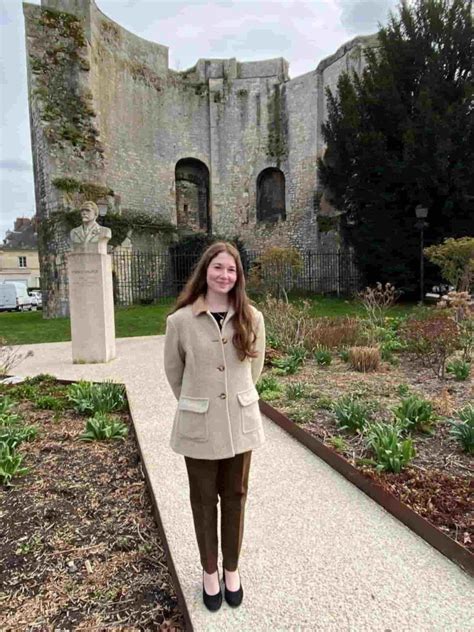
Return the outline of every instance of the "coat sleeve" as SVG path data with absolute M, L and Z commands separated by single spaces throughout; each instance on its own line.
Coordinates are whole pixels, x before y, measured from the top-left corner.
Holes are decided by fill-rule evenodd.
M 252 358 L 251 367 L 253 383 L 256 384 L 263 369 L 265 356 L 265 328 L 263 314 L 259 312 L 259 316 L 257 324 L 256 334 L 255 349 L 258 353 L 258 357 Z
M 182 380 L 185 364 L 185 354 L 180 342 L 178 331 L 168 317 L 166 327 L 164 354 L 164 367 L 166 376 L 172 390 L 176 398 L 179 399 L 182 384 Z

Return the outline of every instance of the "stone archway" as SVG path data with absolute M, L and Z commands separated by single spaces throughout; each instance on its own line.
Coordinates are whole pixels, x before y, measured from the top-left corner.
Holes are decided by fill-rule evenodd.
M 257 222 L 275 222 L 279 219 L 286 220 L 285 189 L 285 176 L 281 170 L 273 167 L 264 170 L 260 173 L 257 179 Z
M 177 224 L 178 228 L 186 228 L 211 233 L 211 224 L 209 206 L 209 171 L 206 165 L 202 162 L 196 159 L 190 158 L 185 158 L 178 161 L 175 168 Z

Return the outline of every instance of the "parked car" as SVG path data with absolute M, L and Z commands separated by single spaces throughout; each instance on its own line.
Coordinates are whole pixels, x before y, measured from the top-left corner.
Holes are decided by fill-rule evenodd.
M 42 296 L 41 291 L 37 290 L 30 290 L 29 294 L 31 298 L 33 306 L 36 306 L 37 309 L 42 309 Z
M 31 298 L 28 293 L 26 287 L 23 283 L 15 282 L 0 282 L 0 311 L 31 311 L 34 307 Z

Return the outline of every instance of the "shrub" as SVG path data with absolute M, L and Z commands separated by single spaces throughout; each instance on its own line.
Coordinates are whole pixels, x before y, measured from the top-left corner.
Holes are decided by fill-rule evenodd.
M 267 296 L 264 301 L 260 302 L 258 306 L 264 315 L 267 338 L 270 337 L 273 348 L 278 348 L 285 352 L 290 348 L 299 345 L 303 345 L 311 326 L 312 320 L 310 313 L 311 305 L 310 301 L 304 301 L 300 304 L 293 304 Z
M 330 349 L 357 344 L 360 334 L 360 323 L 358 319 L 348 317 L 342 318 L 329 318 L 323 318 L 313 319 L 309 326 L 305 336 L 303 344 L 310 352 L 319 347 L 324 347 Z
M 121 420 L 114 417 L 103 412 L 97 412 L 94 416 L 88 419 L 86 423 L 86 430 L 79 438 L 84 441 L 116 439 L 123 439 L 128 433 L 128 428 Z
M 401 328 L 401 335 L 403 340 L 407 343 L 409 352 L 421 359 L 424 364 L 431 367 L 439 379 L 444 379 L 446 361 L 450 354 L 460 346 L 458 337 L 460 332 L 458 324 L 448 317 L 437 314 L 423 319 L 408 319 Z
M 459 346 L 462 351 L 462 359 L 465 361 L 471 361 L 472 357 L 472 353 L 474 348 L 474 317 L 470 317 L 463 320 L 459 325 Z
M 294 382 L 286 385 L 285 394 L 287 399 L 291 400 L 300 399 L 304 397 L 306 393 L 307 387 L 305 383 L 301 382 Z
M 361 432 L 369 419 L 371 412 L 371 406 L 365 402 L 361 401 L 358 397 L 353 394 L 347 394 L 340 397 L 337 401 L 333 403 L 332 408 L 341 429 L 346 429 L 352 432 Z
M 470 373 L 470 365 L 462 359 L 456 359 L 447 364 L 446 371 L 448 373 L 452 373 L 457 381 L 465 381 L 469 377 Z
M 401 341 L 398 331 L 400 323 L 400 319 L 385 319 L 385 325 L 373 327 L 368 333 L 367 340 L 372 344 L 378 344 L 380 351 L 382 360 L 393 363 L 397 363 L 394 354 L 404 351 L 407 345 L 402 339 Z
M 73 403 L 75 411 L 82 413 L 110 412 L 124 409 L 126 403 L 125 398 L 125 391 L 123 385 L 110 382 L 106 382 L 98 384 L 84 381 L 79 382 L 71 385 L 68 389 L 68 399 Z
M 399 297 L 401 292 L 396 290 L 394 286 L 387 282 L 383 286 L 381 282 L 377 282 L 374 287 L 367 286 L 363 291 L 357 293 L 356 297 L 362 304 L 365 309 L 367 319 L 372 326 L 383 325 L 384 320 L 388 311 Z
M 449 316 L 453 318 L 455 322 L 460 323 L 470 316 L 471 305 L 471 301 L 469 292 L 463 292 L 449 291 L 445 296 L 444 294 L 436 306 L 439 309 L 447 309 Z
M 470 404 L 465 407 L 458 412 L 458 416 L 461 422 L 460 424 L 452 420 L 450 422 L 452 426 L 450 434 L 460 443 L 464 451 L 470 454 L 474 454 L 474 405 Z
M 301 255 L 295 248 L 289 247 L 270 247 L 255 260 L 250 270 L 249 277 L 249 289 L 259 292 L 266 293 L 279 297 L 283 296 L 286 302 L 288 302 L 287 293 L 293 285 L 296 277 L 303 267 L 303 261 Z
M 23 456 L 19 454 L 11 447 L 9 445 L 0 443 L 0 481 L 2 485 L 9 486 L 11 485 L 11 481 L 14 476 L 20 476 L 25 474 L 28 472 L 28 468 L 20 466 L 23 460 Z
M 423 252 L 431 262 L 439 266 L 444 279 L 461 291 L 469 291 L 474 277 L 474 237 L 463 237 L 457 239 L 451 238 L 447 238 L 443 243 L 424 248 Z
M 436 413 L 434 412 L 432 404 L 428 401 L 415 394 L 407 397 L 401 400 L 400 404 L 392 409 L 393 414 L 401 427 L 408 431 L 414 430 L 418 430 L 426 433 L 430 432 L 433 425 L 437 419 Z
M 315 351 L 314 354 L 315 359 L 318 364 L 324 366 L 328 366 L 330 365 L 332 361 L 332 357 L 330 352 L 328 349 L 320 348 Z
M 357 371 L 366 372 L 376 371 L 379 367 L 380 363 L 380 352 L 378 348 L 374 347 L 353 347 L 349 349 L 349 358 L 348 358 L 350 366 Z
M 376 462 L 376 469 L 379 471 L 388 471 L 398 473 L 415 457 L 415 451 L 411 437 L 403 439 L 402 434 L 403 429 L 397 424 L 391 424 L 379 422 L 369 424 L 366 430 L 366 436 L 368 444 L 375 454 Z

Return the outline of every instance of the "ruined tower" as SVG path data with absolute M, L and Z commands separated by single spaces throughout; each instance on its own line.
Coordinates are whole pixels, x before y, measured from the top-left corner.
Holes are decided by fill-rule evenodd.
M 79 192 L 122 212 L 154 214 L 180 227 L 240 237 L 249 248 L 260 248 L 270 243 L 320 251 L 334 248 L 334 233 L 318 229 L 317 160 L 324 148 L 319 128 L 325 117 L 325 87 L 334 88 L 342 70 L 361 68 L 363 46 L 374 45 L 374 38 L 355 38 L 310 72 L 291 80 L 288 76 L 288 63 L 282 58 L 253 62 L 240 62 L 235 59 L 199 59 L 193 68 L 180 72 L 168 68 L 168 47 L 135 36 L 104 15 L 92 0 L 43 0 L 41 5 L 24 4 L 28 66 L 28 83 L 37 212 L 40 223 L 66 207 Z M 40 259 L 43 275 L 56 256 L 68 247 L 61 230 L 40 230 Z M 46 287 L 45 310 L 48 316 L 66 314 L 67 309 Z

